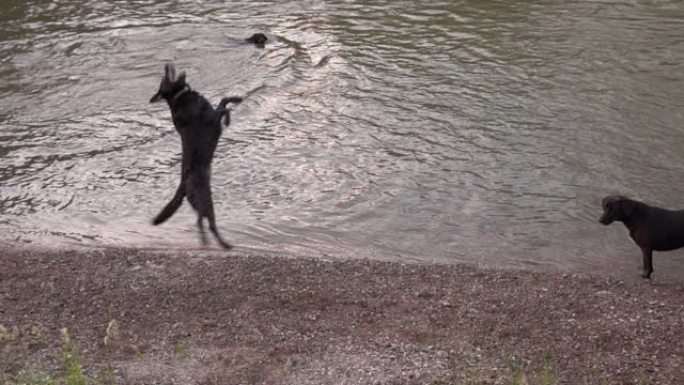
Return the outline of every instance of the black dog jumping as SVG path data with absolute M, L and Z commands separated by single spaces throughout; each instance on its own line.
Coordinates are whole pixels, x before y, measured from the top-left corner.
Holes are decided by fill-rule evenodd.
M 630 236 L 637 245 L 641 248 L 643 256 L 643 278 L 649 278 L 653 271 L 652 258 L 652 251 L 667 251 L 684 247 L 684 210 L 673 211 L 655 207 L 621 196 L 608 196 L 601 201 L 604 212 L 599 220 L 603 225 L 608 225 L 614 221 L 622 221 L 629 231 Z
M 230 123 L 230 112 L 226 107 L 228 103 L 239 103 L 243 100 L 238 97 L 227 97 L 222 99 L 215 111 L 206 99 L 196 92 L 191 90 L 186 81 L 186 75 L 184 71 L 176 78 L 174 66 L 168 63 L 158 91 L 150 100 L 151 103 L 165 99 L 169 105 L 174 125 L 181 137 L 182 143 L 182 154 L 181 181 L 173 198 L 153 220 L 153 225 L 159 225 L 172 216 L 182 203 L 185 196 L 198 215 L 198 225 L 203 245 L 207 243 L 206 235 L 204 230 L 203 219 L 207 217 L 209 228 L 223 248 L 228 249 L 232 247 L 229 243 L 222 239 L 217 230 L 216 225 L 210 186 L 211 162 L 219 139 L 222 132 L 221 118 L 227 127 Z

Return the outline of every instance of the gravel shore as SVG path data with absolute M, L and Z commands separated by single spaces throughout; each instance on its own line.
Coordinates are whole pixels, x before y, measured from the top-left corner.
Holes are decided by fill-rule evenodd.
M 486 269 L 463 265 L 397 263 L 362 260 L 329 260 L 215 253 L 206 251 L 168 252 L 131 250 L 51 251 L 8 249 L 0 251 L 0 323 L 12 338 L 0 339 L 0 368 L 10 380 L 25 366 L 49 372 L 57 369 L 60 346 L 59 329 L 66 328 L 80 348 L 83 365 L 91 374 L 111 365 L 119 383 L 132 384 L 504 384 L 518 383 L 603 384 L 676 384 L 684 382 L 684 289 L 681 284 L 567 274 Z

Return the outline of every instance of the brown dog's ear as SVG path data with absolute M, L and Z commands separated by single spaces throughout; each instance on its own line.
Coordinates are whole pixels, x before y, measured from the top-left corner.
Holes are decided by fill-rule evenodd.
M 606 196 L 602 201 L 602 208 L 605 212 L 606 211 L 610 208 L 608 207 L 611 206 L 615 203 L 626 199 L 625 197 L 617 195 Z
M 614 196 L 607 196 L 602 199 L 601 205 L 603 210 L 606 211 L 608 210 L 608 206 L 614 198 Z

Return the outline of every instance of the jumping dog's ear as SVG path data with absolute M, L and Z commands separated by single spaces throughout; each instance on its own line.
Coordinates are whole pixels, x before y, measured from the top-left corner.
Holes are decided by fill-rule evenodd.
M 165 65 L 165 73 L 163 78 L 162 78 L 160 87 L 157 93 L 151 98 L 149 102 L 152 103 L 161 101 L 163 97 L 162 94 L 162 90 L 166 85 L 171 83 L 172 81 L 169 76 L 175 76 L 175 72 L 174 68 L 172 64 L 169 63 Z
M 158 91 L 153 96 L 148 102 L 153 103 L 158 102 L 162 100 L 161 87 L 166 81 L 166 77 L 168 76 L 168 69 L 169 71 L 168 64 L 167 64 L 165 68 L 165 76 L 162 78 L 160 87 Z
M 186 83 L 186 72 L 184 71 L 182 71 L 178 77 L 177 79 L 177 83 L 181 85 L 185 85 Z
M 170 81 L 176 80 L 175 79 L 176 75 L 175 74 L 175 68 L 173 64 L 169 63 L 168 62 L 165 66 L 165 78 Z

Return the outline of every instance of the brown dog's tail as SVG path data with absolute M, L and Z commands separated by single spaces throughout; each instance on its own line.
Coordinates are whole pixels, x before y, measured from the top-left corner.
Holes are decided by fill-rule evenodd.
M 218 114 L 220 121 L 221 116 L 224 116 L 224 125 L 229 127 L 230 123 L 230 111 L 226 108 L 227 104 L 231 103 L 236 104 L 240 104 L 243 100 L 243 98 L 235 96 L 230 97 L 224 97 L 220 102 L 216 110 Z

